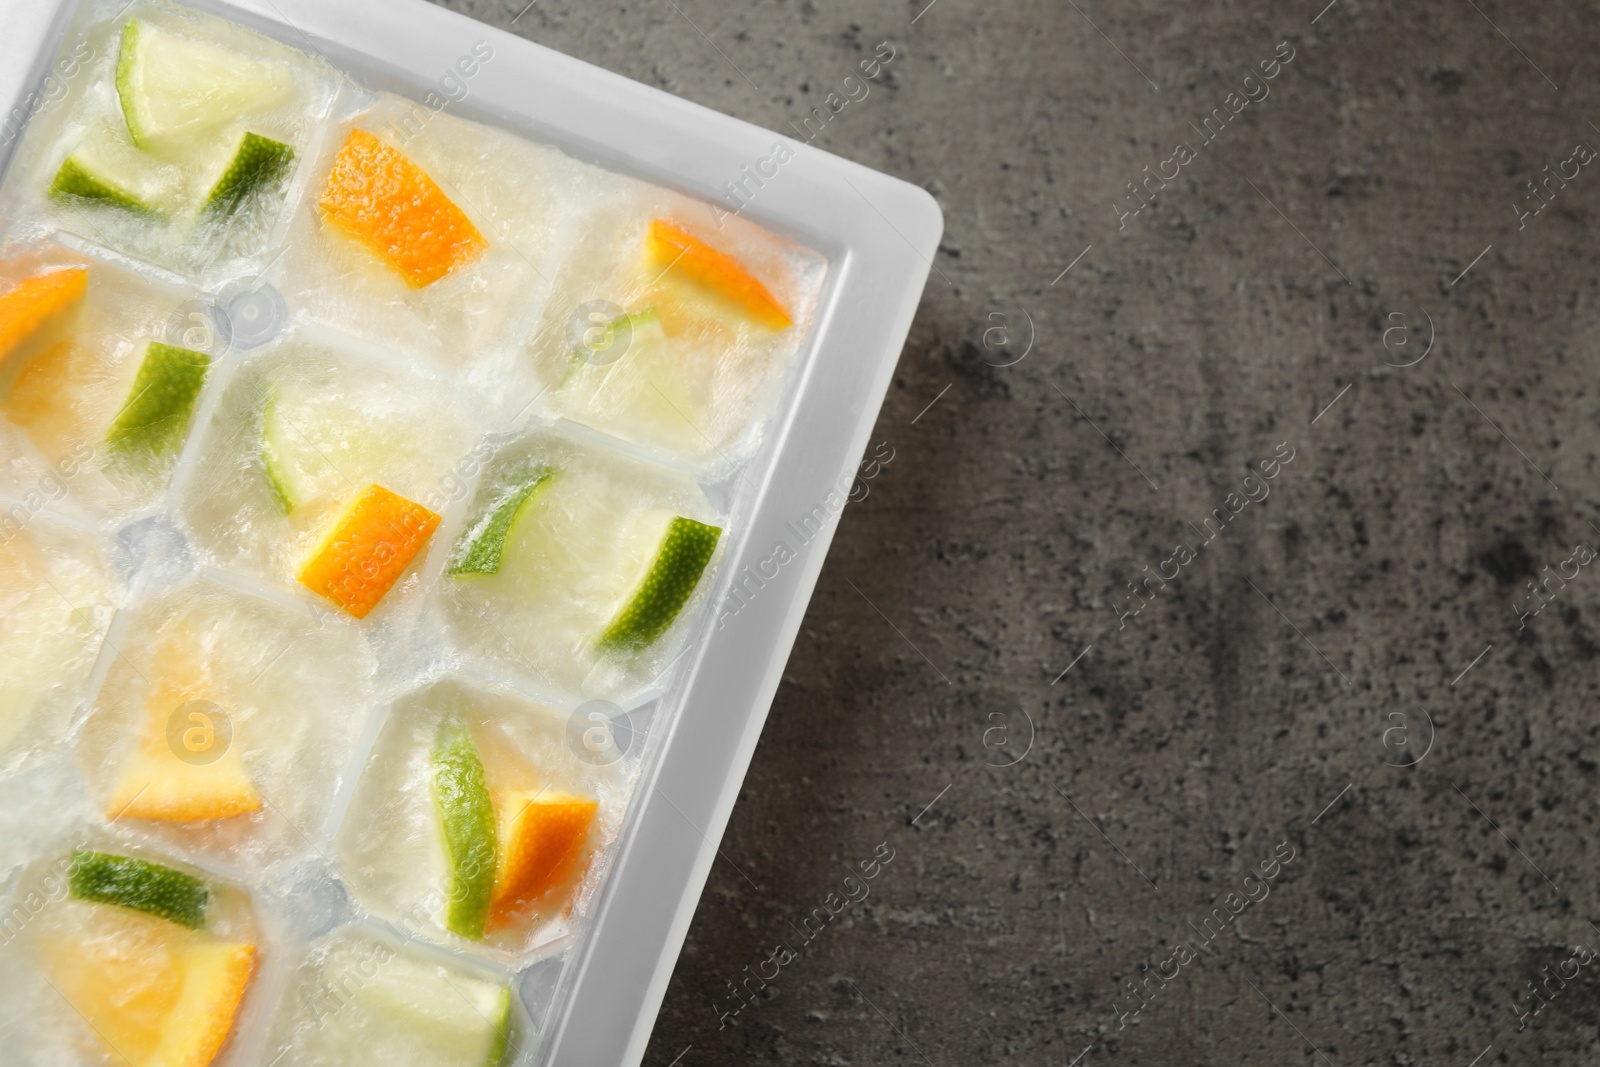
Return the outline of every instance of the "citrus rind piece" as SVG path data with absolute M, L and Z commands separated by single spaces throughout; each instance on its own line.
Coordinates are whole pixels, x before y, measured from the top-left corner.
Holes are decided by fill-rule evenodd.
M 514 540 L 524 518 L 537 504 L 559 472 L 542 466 L 518 481 L 512 491 L 482 515 L 475 524 L 461 534 L 448 569 L 449 574 L 458 576 L 495 574 L 499 572 L 507 544 Z
M 403 154 L 363 129 L 352 129 L 335 159 L 318 204 L 329 223 L 370 251 L 398 272 L 412 288 L 423 288 L 483 254 L 489 245 L 473 223 L 424 170 Z
M 448 864 L 444 926 L 453 933 L 471 940 L 483 939 L 497 871 L 497 848 L 495 815 L 481 759 L 471 733 L 459 717 L 452 714 L 441 719 L 430 756 L 435 807 Z
M 70 894 L 74 899 L 129 908 L 194 929 L 203 928 L 210 891 L 205 883 L 189 874 L 140 858 L 93 851 L 80 850 L 73 853 L 70 878 Z
M 426 544 L 440 522 L 440 515 L 379 485 L 371 485 L 352 496 L 307 557 L 296 576 L 301 584 L 359 619 L 367 616 L 391 589 Z
M 721 528 L 677 515 L 671 520 L 646 574 L 627 602 L 601 635 L 598 643 L 601 648 L 627 651 L 642 648 L 659 638 L 672 624 L 689 598 L 713 555 L 722 532 Z

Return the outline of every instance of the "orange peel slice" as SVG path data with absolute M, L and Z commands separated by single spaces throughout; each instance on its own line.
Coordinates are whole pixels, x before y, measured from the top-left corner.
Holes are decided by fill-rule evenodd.
M 766 286 L 732 256 L 715 248 L 673 223 L 656 218 L 650 222 L 646 240 L 650 255 L 657 261 L 729 299 L 770 330 L 777 332 L 793 326 L 793 318 Z
M 52 271 L 26 279 L 0 295 L 0 363 L 7 358 L 46 323 L 77 303 L 85 295 L 89 275 L 86 268 L 75 267 Z
M 327 220 L 399 272 L 410 286 L 421 289 L 481 255 L 489 244 L 471 221 L 426 172 L 406 156 L 365 130 L 352 129 L 335 159 L 318 204 Z
M 360 620 L 373 610 L 419 554 L 441 521 L 439 514 L 374 483 L 351 497 L 302 564 L 297 576 L 300 583 Z

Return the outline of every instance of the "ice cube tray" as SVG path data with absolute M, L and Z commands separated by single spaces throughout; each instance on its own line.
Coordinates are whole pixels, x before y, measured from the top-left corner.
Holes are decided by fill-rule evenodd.
M 311 99 L 307 157 L 257 246 L 199 263 L 165 249 L 103 247 L 36 203 L 52 137 L 86 94 L 106 38 L 93 36 L 133 6 L 108 0 L 0 2 L 0 156 L 7 166 L 0 202 L 4 241 L 117 268 L 174 298 L 172 330 L 198 330 L 219 355 L 172 478 L 142 497 L 56 489 L 49 470 L 30 469 L 0 486 L 7 517 L 52 552 L 87 542 L 80 638 L 99 659 L 67 676 L 31 725 L 50 723 L 65 733 L 33 733 L 0 764 L 0 821 L 7 915 L 28 918 L 27 895 L 67 849 L 87 842 L 160 855 L 255 893 L 268 957 L 239 1030 L 218 1063 L 271 1063 L 296 964 L 327 937 L 372 930 L 512 983 L 521 1004 L 514 1063 L 637 1064 L 656 1012 L 909 325 L 943 227 L 937 207 L 921 190 L 415 0 L 258 0 L 191 4 L 323 61 L 335 75 L 330 97 Z M 428 593 L 444 568 L 448 538 L 465 524 L 486 463 L 471 449 L 433 473 L 446 526 L 428 558 L 369 629 L 377 660 L 398 665 L 399 681 L 375 687 L 355 737 L 345 742 L 325 820 L 254 854 L 223 842 L 98 825 L 81 747 L 95 749 L 119 648 L 188 581 L 231 589 L 238 602 L 319 618 L 313 605 L 186 537 L 185 512 L 210 473 L 200 450 L 230 388 L 277 346 L 315 342 L 338 358 L 395 360 L 405 374 L 449 377 L 448 337 L 428 329 L 473 329 L 476 351 L 461 375 L 489 455 L 553 433 L 572 447 L 666 469 L 697 484 L 727 531 L 662 669 L 642 681 L 624 678 L 612 695 L 630 712 L 611 732 L 632 778 L 605 851 L 567 928 L 548 927 L 514 950 L 481 949 L 437 933 L 347 889 L 337 839 L 395 711 L 432 683 L 469 685 L 552 716 L 581 764 L 597 705 L 478 649 L 451 647 Z M 527 405 L 515 341 L 542 326 L 495 307 L 451 324 L 450 308 L 408 308 L 410 319 L 321 304 L 293 250 L 270 264 L 306 216 L 308 188 L 353 116 L 386 107 L 425 137 L 458 120 L 480 122 L 571 162 L 660 187 L 663 203 L 700 204 L 707 223 L 729 209 L 724 187 L 785 143 L 794 155 L 731 223 L 772 234 L 816 273 L 802 340 L 785 367 L 753 395 L 750 424 L 697 451 L 629 439 L 626 424 L 573 425 L 549 399 Z M 575 234 L 538 232 L 536 223 L 507 239 L 524 242 L 535 276 Z M 63 809 L 56 826 L 34 816 L 52 803 Z M 267 266 L 271 288 L 240 287 Z

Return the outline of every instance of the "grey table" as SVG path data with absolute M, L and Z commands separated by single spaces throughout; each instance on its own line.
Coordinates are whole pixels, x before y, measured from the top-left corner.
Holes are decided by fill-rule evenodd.
M 945 208 L 946 238 L 850 505 L 682 955 L 646 1062 L 654 1067 L 750 1064 L 1406 1064 L 1591 1063 L 1600 1026 L 1591 946 L 1600 945 L 1594 704 L 1600 602 L 1596 246 L 1599 4 L 1455 0 L 1252 3 L 696 0 L 580 5 L 560 0 L 453 0 L 450 6 L 560 50 L 926 186 Z M 895 54 L 874 80 L 846 82 L 883 41 Z

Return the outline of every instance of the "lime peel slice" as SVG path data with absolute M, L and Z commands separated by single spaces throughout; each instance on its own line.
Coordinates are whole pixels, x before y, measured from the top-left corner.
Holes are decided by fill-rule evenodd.
M 190 875 L 143 859 L 99 852 L 78 850 L 73 853 L 70 877 L 70 894 L 74 899 L 127 907 L 195 929 L 203 928 L 210 893 L 205 883 Z
M 452 933 L 476 941 L 484 936 L 497 866 L 496 821 L 484 771 L 477 748 L 465 723 L 457 715 L 447 714 L 439 724 L 431 755 L 436 810 L 447 855 L 448 873 L 444 924 Z
M 112 451 L 121 455 L 141 453 L 160 458 L 177 452 L 187 432 L 189 420 L 210 368 L 210 358 L 207 354 L 158 342 L 148 342 L 143 360 L 127 399 L 108 432 L 107 444 Z
M 295 157 L 294 150 L 288 145 L 246 130 L 241 136 L 237 147 L 229 163 L 207 196 L 202 212 L 209 219 L 224 219 L 233 216 L 246 204 L 279 180 L 289 169 Z
M 447 572 L 454 575 L 491 575 L 499 572 L 506 547 L 513 535 L 513 528 L 544 494 L 559 472 L 552 468 L 542 467 L 533 470 L 513 491 L 485 513 L 473 527 L 461 535 Z
M 130 19 L 123 27 L 115 75 L 115 85 L 122 113 L 134 143 L 144 149 L 169 146 L 197 139 L 251 111 L 273 106 L 293 95 L 293 79 L 287 68 L 250 58 L 169 31 L 139 19 Z
M 68 156 L 62 163 L 49 187 L 49 197 L 58 203 L 68 204 L 80 202 L 92 205 L 118 208 L 135 215 L 157 217 L 162 213 L 128 188 L 128 183 L 111 173 L 111 169 L 98 160 L 86 148 L 80 148 Z
M 721 528 L 680 516 L 672 519 L 646 575 L 627 603 L 602 634 L 598 643 L 602 649 L 627 651 L 639 649 L 655 641 L 670 627 L 693 591 L 714 553 L 722 532 Z
M 652 305 L 637 311 L 617 316 L 600 329 L 599 336 L 591 341 L 585 340 L 574 343 L 571 348 L 566 369 L 557 387 L 564 388 L 587 366 L 603 372 L 624 360 L 637 345 L 666 345 L 667 339 L 656 309 Z M 622 352 L 602 361 L 597 358 L 619 344 L 623 346 Z
M 294 472 L 288 442 L 283 435 L 291 430 L 279 412 L 280 396 L 276 386 L 269 388 L 262 409 L 259 454 L 270 492 L 282 513 L 288 516 L 301 502 L 301 494 L 296 491 Z

